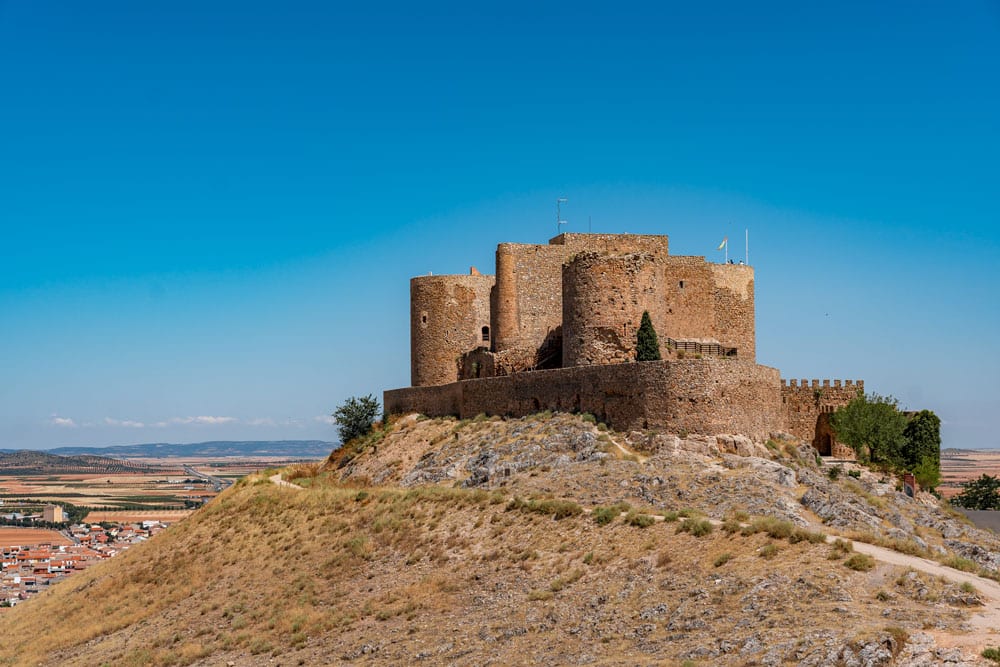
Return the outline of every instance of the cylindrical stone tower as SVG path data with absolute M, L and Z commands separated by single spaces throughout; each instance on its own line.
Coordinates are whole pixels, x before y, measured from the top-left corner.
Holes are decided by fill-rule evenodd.
M 459 380 L 460 356 L 478 347 L 490 347 L 490 293 L 495 281 L 494 276 L 484 275 L 442 275 L 411 278 L 411 386 L 439 385 Z
M 656 258 L 652 254 L 636 253 L 612 255 L 585 251 L 577 255 L 565 264 L 563 270 L 563 367 L 627 362 L 635 359 L 636 336 L 643 311 L 649 310 L 655 328 L 659 330 L 663 323 L 661 309 L 662 299 L 657 299 L 659 284 Z

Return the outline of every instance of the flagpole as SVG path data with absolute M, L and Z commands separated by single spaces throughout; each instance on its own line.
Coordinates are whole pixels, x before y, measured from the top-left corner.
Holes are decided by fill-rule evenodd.
M 745 231 L 746 236 L 745 257 L 745 262 L 748 267 L 749 265 L 749 261 L 748 238 L 748 228 L 746 228 Z
M 728 264 L 728 238 L 726 238 L 725 243 L 725 264 Z

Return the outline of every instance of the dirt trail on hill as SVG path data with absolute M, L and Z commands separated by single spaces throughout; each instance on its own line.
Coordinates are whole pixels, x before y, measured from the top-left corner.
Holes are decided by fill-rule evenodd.
M 649 457 L 640 454 L 627 448 L 614 439 L 609 437 L 612 444 L 626 457 L 630 456 L 635 458 L 638 463 L 645 464 Z
M 282 478 L 281 473 L 277 473 L 268 478 L 271 482 L 278 486 L 289 488 L 297 489 L 298 490 L 304 488 L 289 481 L 287 481 Z
M 972 612 L 969 624 L 974 629 L 970 633 L 958 635 L 939 631 L 930 631 L 939 646 L 956 647 L 964 649 L 975 649 L 977 653 L 987 646 L 997 646 L 1000 642 L 1000 584 L 991 580 L 944 566 L 934 561 L 904 554 L 885 548 L 861 542 L 853 542 L 854 550 L 869 555 L 882 562 L 909 568 L 960 583 L 968 583 L 974 586 L 984 600 L 983 608 Z M 830 537 L 828 542 L 836 538 Z

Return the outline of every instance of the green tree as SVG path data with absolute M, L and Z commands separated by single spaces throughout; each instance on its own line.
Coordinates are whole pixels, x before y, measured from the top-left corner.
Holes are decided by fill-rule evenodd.
M 906 442 L 903 432 L 907 423 L 907 417 L 898 410 L 898 400 L 892 397 L 873 394 L 867 395 L 860 393 L 849 404 L 838 409 L 831 417 L 831 424 L 838 440 L 850 446 L 856 453 L 861 461 L 866 461 L 892 469 L 901 469 L 904 465 L 903 452 Z
M 940 484 L 941 480 L 940 467 L 938 462 L 928 455 L 911 469 L 917 482 L 921 488 L 932 491 Z
M 1000 509 L 1000 478 L 984 474 L 980 478 L 963 483 L 963 492 L 951 499 L 952 504 L 968 509 L 983 510 L 995 510 Z
M 904 460 L 908 466 L 915 467 L 929 457 L 939 468 L 941 440 L 940 431 L 941 421 L 934 413 L 928 410 L 922 410 L 909 420 L 904 430 L 906 441 Z
M 366 434 L 370 431 L 380 408 L 379 402 L 372 394 L 362 397 L 350 397 L 334 411 L 332 415 L 338 426 L 338 431 L 342 442 L 346 443 L 355 438 Z
M 650 318 L 648 311 L 644 311 L 642 315 L 640 326 L 637 333 L 637 340 L 636 357 L 637 361 L 651 361 L 660 360 L 661 357 L 657 335 Z

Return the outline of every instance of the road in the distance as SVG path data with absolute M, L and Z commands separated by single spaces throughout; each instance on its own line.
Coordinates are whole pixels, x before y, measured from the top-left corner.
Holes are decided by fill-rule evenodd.
M 183 468 L 186 474 L 195 476 L 205 480 L 212 484 L 216 493 L 221 492 L 225 488 L 232 484 L 234 480 L 211 476 L 201 472 L 189 465 L 184 465 Z

